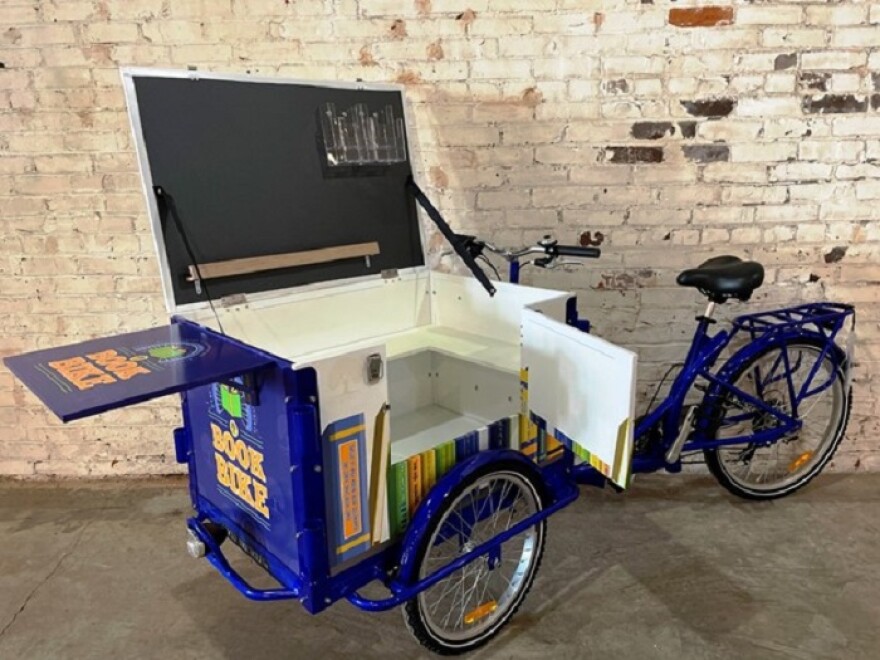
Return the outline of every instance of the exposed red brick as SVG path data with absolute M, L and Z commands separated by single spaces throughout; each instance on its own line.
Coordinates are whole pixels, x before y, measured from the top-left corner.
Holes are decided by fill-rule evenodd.
M 530 87 L 525 89 L 522 95 L 523 102 L 528 106 L 535 107 L 541 104 L 543 100 L 543 95 L 541 91 L 534 87 Z
M 600 246 L 604 241 L 605 235 L 600 231 L 596 231 L 594 235 L 591 231 L 586 231 L 581 234 L 579 241 L 581 246 L 587 247 L 592 246 Z
M 426 52 L 428 60 L 435 61 L 443 59 L 445 55 L 444 51 L 441 44 L 439 39 L 427 45 Z
M 413 84 L 419 84 L 421 81 L 421 77 L 418 72 L 406 69 L 399 74 L 395 77 L 395 82 L 406 85 Z
M 600 12 L 594 12 L 593 17 L 593 21 L 596 27 L 597 31 L 602 25 L 604 23 L 605 17 L 604 13 Z
M 433 186 L 443 189 L 447 188 L 449 185 L 449 180 L 448 176 L 444 170 L 437 166 L 432 166 L 429 171 L 429 178 Z
M 432 4 L 431 0 L 415 0 L 415 5 L 418 13 L 422 15 L 426 15 L 430 13 L 432 9 Z
M 733 7 L 727 6 L 706 6 L 704 7 L 694 7 L 672 8 L 669 12 L 669 24 L 680 27 L 705 27 L 732 24 L 734 19 Z
M 467 9 L 460 14 L 456 16 L 456 20 L 460 22 L 465 31 L 467 31 L 469 27 L 474 21 L 476 18 L 476 12 L 471 9 Z
M 378 64 L 375 60 L 372 54 L 371 50 L 369 46 L 365 45 L 360 49 L 358 61 L 363 66 L 377 66 Z
M 396 19 L 392 24 L 390 28 L 390 32 L 395 39 L 402 39 L 406 37 L 407 33 L 405 21 L 401 19 Z

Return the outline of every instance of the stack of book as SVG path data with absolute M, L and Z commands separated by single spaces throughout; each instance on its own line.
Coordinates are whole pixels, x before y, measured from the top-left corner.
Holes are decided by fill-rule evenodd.
M 520 422 L 518 414 L 498 420 L 480 429 L 442 443 L 401 460 L 393 459 L 388 471 L 387 489 L 391 538 L 402 534 L 419 504 L 438 480 L 457 464 L 480 451 L 489 449 L 520 448 L 519 434 Z

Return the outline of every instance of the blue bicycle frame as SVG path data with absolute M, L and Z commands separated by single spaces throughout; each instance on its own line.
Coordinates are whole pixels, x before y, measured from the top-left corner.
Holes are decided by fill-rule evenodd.
M 608 480 L 588 464 L 575 465 L 573 453 L 566 451 L 540 465 L 516 450 L 504 449 L 481 451 L 453 468 L 439 480 L 419 506 L 403 537 L 335 575 L 329 571 L 323 519 L 325 506 L 321 481 L 317 389 L 312 370 L 304 370 L 275 385 L 284 396 L 272 397 L 271 382 L 263 383 L 263 406 L 283 401 L 290 434 L 293 517 L 298 526 L 294 551 L 289 541 L 280 545 L 282 557 L 241 535 L 236 519 L 204 499 L 194 477 L 200 473 L 194 456 L 190 411 L 184 397 L 184 428 L 175 433 L 178 459 L 190 465 L 192 497 L 198 514 L 187 521 L 192 535 L 204 545 L 206 557 L 222 575 L 246 597 L 256 600 L 298 599 L 313 614 L 342 598 L 367 611 L 382 611 L 400 605 L 470 563 L 486 555 L 491 565 L 499 560 L 503 543 L 573 502 L 580 495 L 576 483 L 604 486 Z M 797 411 L 802 400 L 829 387 L 837 373 L 824 381 L 814 383 L 819 364 L 828 356 L 839 370 L 847 368 L 847 358 L 834 342 L 846 319 L 855 313 L 850 305 L 817 303 L 737 317 L 731 329 L 710 333 L 712 307 L 698 321 L 691 347 L 666 399 L 636 424 L 636 439 L 659 429 L 656 438 L 633 461 L 633 472 L 680 471 L 680 460 L 666 461 L 666 452 L 678 435 L 685 398 L 698 378 L 707 382 L 696 425 L 689 432 L 682 452 L 714 448 L 726 444 L 770 444 L 800 427 Z M 447 565 L 426 576 L 419 576 L 418 554 L 431 523 L 457 488 L 482 470 L 511 464 L 531 475 L 532 482 L 541 485 L 542 510 L 457 557 Z M 229 536 L 280 582 L 280 588 L 262 589 L 249 585 L 226 560 L 208 522 L 220 523 Z M 732 386 L 732 382 L 753 358 L 773 347 L 781 347 L 780 356 L 761 379 L 755 396 Z M 795 391 L 791 376 L 804 366 L 801 359 L 791 359 L 784 347 L 798 339 L 809 341 L 822 348 L 803 385 Z M 731 424 L 760 413 L 776 419 L 776 425 L 748 435 L 719 440 L 714 437 L 718 424 Z M 762 388 L 785 380 L 792 404 L 790 414 L 764 400 Z M 721 352 L 739 335 L 749 339 L 716 373 L 712 370 Z M 358 591 L 373 580 L 381 583 L 389 590 L 386 597 L 369 598 Z M 579 318 L 574 304 L 567 311 L 567 323 L 588 333 L 589 322 Z M 753 411 L 718 419 L 715 411 L 728 409 L 731 400 Z M 464 527 L 442 527 L 440 538 L 453 534 L 468 535 L 466 527 L 476 521 L 464 521 Z M 510 282 L 519 283 L 520 263 L 510 262 Z M 500 499 L 489 510 L 505 504 Z
M 681 471 L 680 454 L 717 448 L 723 445 L 760 445 L 771 444 L 799 429 L 802 424 L 798 417 L 798 409 L 805 398 L 815 395 L 831 386 L 838 370 L 848 370 L 847 357 L 834 341 L 848 318 L 854 319 L 854 308 L 850 305 L 835 303 L 812 303 L 776 310 L 738 316 L 732 322 L 732 329 L 710 332 L 715 304 L 710 303 L 705 314 L 696 318 L 697 326 L 689 350 L 667 396 L 637 422 L 634 433 L 635 439 L 648 439 L 643 444 L 645 450 L 633 457 L 632 472 L 650 472 L 662 469 L 672 472 Z M 756 378 L 757 397 L 736 387 L 731 382 L 749 362 L 770 347 L 780 347 L 779 354 L 767 373 Z M 802 385 L 795 389 L 792 375 L 803 367 L 802 356 L 793 361 L 786 347 L 796 340 L 806 340 L 816 343 L 820 352 Z M 733 425 L 757 416 L 763 415 L 776 421 L 772 426 L 749 434 L 717 439 L 716 432 L 720 425 Z M 708 384 L 693 429 L 681 429 L 686 397 L 699 378 Z M 764 391 L 769 385 L 784 381 L 787 390 L 790 413 L 764 400 Z M 720 355 L 736 336 L 748 335 L 748 341 L 714 374 L 713 369 Z M 595 483 L 600 481 L 590 466 L 578 466 L 574 470 L 579 483 Z M 814 381 L 820 365 L 827 356 L 836 369 L 831 376 L 818 384 Z M 673 461 L 667 461 L 666 453 L 681 432 L 689 434 Z M 749 407 L 749 412 L 717 418 L 726 403 L 732 401 L 739 408 Z M 519 284 L 521 265 L 515 260 L 510 262 L 509 277 L 511 282 Z M 582 320 L 569 319 L 569 323 L 587 330 L 589 325 Z

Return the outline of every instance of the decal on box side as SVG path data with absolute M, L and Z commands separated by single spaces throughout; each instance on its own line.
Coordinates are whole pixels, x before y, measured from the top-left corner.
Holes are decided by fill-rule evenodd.
M 366 454 L 367 446 L 365 416 L 361 413 L 329 423 L 323 432 L 324 452 L 329 479 L 328 491 L 330 495 L 329 510 L 331 518 L 329 527 L 333 535 L 333 552 L 339 561 L 343 561 L 371 547 L 371 539 L 368 506 Z

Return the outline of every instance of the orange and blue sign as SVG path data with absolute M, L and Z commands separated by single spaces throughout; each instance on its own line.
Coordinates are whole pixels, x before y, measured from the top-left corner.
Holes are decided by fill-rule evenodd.
M 269 357 L 191 324 L 173 323 L 168 326 L 92 340 L 63 347 L 37 351 L 4 359 L 6 366 L 62 420 L 66 422 L 210 383 L 223 380 L 273 364 Z
M 330 478 L 326 482 L 327 505 L 329 517 L 328 525 L 331 539 L 330 564 L 335 565 L 359 554 L 371 546 L 368 500 L 368 490 L 366 460 L 367 440 L 364 414 L 358 414 L 330 423 L 326 428 L 323 435 L 325 465 Z

